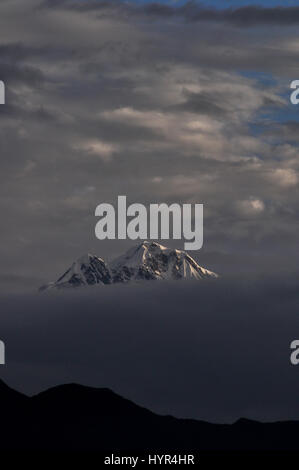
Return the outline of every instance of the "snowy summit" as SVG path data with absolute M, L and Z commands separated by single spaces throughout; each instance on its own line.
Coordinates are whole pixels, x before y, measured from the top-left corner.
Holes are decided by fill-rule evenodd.
M 50 283 L 40 288 L 41 291 L 56 288 L 64 288 L 84 286 L 88 285 L 122 283 L 131 281 L 152 280 L 185 280 L 192 279 L 199 280 L 217 278 L 218 275 L 198 265 L 196 261 L 183 250 L 174 249 L 168 248 L 158 243 L 150 241 L 145 241 L 130 249 L 123 255 L 112 261 L 109 265 L 102 259 L 90 254 L 85 255 L 76 260 L 68 270 L 55 282 Z

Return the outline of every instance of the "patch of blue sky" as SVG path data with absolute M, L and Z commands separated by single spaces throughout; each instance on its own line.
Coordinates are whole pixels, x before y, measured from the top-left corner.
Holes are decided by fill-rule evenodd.
M 299 121 L 299 105 L 293 105 L 290 100 L 290 96 L 293 91 L 290 87 L 290 82 L 286 80 L 282 80 L 272 75 L 272 74 L 260 71 L 248 70 L 243 70 L 238 73 L 247 78 L 255 80 L 257 82 L 257 86 L 265 87 L 266 88 L 279 86 L 280 91 L 280 95 L 284 102 L 281 106 L 266 106 L 260 114 L 258 119 L 260 120 L 280 122 L 294 121 Z
M 239 72 L 240 74 L 241 75 L 247 78 L 256 80 L 257 81 L 262 85 L 267 86 L 273 86 L 277 85 L 277 80 L 272 74 L 261 71 L 247 70 L 243 70 Z
M 272 145 L 280 145 L 283 143 L 295 143 L 297 146 L 297 140 L 290 137 L 288 139 L 276 132 L 280 125 L 290 122 L 299 122 L 299 104 L 295 105 L 291 104 L 288 94 L 285 106 L 279 107 L 267 107 L 257 115 L 255 119 L 248 123 L 248 127 L 252 136 L 258 137 L 261 136 L 267 140 L 267 133 Z
M 291 121 L 294 121 L 299 122 L 299 103 L 298 105 L 294 105 L 289 101 L 289 97 L 288 96 L 288 101 L 286 102 L 286 106 L 281 107 L 283 108 L 278 108 L 270 110 L 265 110 L 265 112 L 261 114 L 260 118 L 270 120 L 277 123 L 283 123 Z
M 238 72 L 244 77 L 255 80 L 257 85 L 263 87 L 267 88 L 279 86 L 281 98 L 285 101 L 282 105 L 266 104 L 264 108 L 256 115 L 252 121 L 248 122 L 248 127 L 252 135 L 257 137 L 268 132 L 271 127 L 275 128 L 281 124 L 292 121 L 299 122 L 299 105 L 293 105 L 290 101 L 290 96 L 293 90 L 291 90 L 289 81 L 282 81 L 276 78 L 271 74 L 258 71 L 249 70 Z M 280 143 L 281 138 L 279 136 L 276 143 Z M 271 138 L 272 144 L 274 140 L 273 134 L 272 133 Z

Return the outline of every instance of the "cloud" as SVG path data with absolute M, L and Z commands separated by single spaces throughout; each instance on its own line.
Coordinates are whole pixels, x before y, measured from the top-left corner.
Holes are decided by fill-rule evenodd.
M 96 139 L 94 140 L 88 140 L 84 142 L 78 144 L 74 146 L 74 149 L 78 151 L 82 151 L 88 153 L 86 154 L 97 156 L 104 160 L 104 161 L 109 160 L 112 155 L 117 151 L 117 146 L 113 144 L 101 141 L 101 140 Z
M 275 7 L 247 6 L 234 9 L 230 8 L 221 10 L 209 9 L 198 7 L 191 2 L 185 7 L 181 7 L 181 12 L 188 21 L 207 21 L 228 22 L 235 25 L 245 27 L 261 25 L 265 25 L 269 26 L 274 25 L 284 26 L 296 24 L 299 22 L 299 7 Z
M 222 422 L 231 422 L 241 417 L 262 420 L 298 419 L 298 370 L 290 365 L 290 342 L 296 338 L 299 327 L 298 308 L 298 271 L 281 276 L 281 265 L 276 262 L 273 267 L 274 275 L 244 282 L 236 273 L 232 278 L 210 283 L 190 282 L 156 282 L 127 286 L 106 286 L 74 292 L 25 296 L 0 296 L 1 317 L 0 321 L 1 339 L 5 341 L 7 350 L 7 366 L 1 372 L 1 378 L 17 389 L 30 393 L 36 393 L 45 388 L 67 382 L 74 382 L 99 387 L 109 387 L 119 394 L 159 413 Z M 22 324 L 22 336 L 15 326 Z
M 270 176 L 273 182 L 277 183 L 279 186 L 284 187 L 291 187 L 296 186 L 298 182 L 298 178 L 296 172 L 292 169 L 287 169 L 279 168 L 275 170 L 274 169 Z
M 246 27 L 262 25 L 285 26 L 293 25 L 299 23 L 299 7 L 286 7 L 282 6 L 272 7 L 264 7 L 256 5 L 236 8 L 226 8 L 222 9 L 208 8 L 194 2 L 190 1 L 181 6 L 164 5 L 157 2 L 142 5 L 132 2 L 124 3 L 118 0 L 109 1 L 103 0 L 90 0 L 83 2 L 76 0 L 64 0 L 60 1 L 44 0 L 43 5 L 44 8 L 54 8 L 70 10 L 80 12 L 97 12 L 103 15 L 119 15 L 123 16 L 127 15 L 148 17 L 152 19 L 162 19 L 162 20 L 183 18 L 188 22 L 226 22 L 241 27 Z
M 237 206 L 242 215 L 249 216 L 254 216 L 261 213 L 265 210 L 265 205 L 263 201 L 259 199 L 252 197 L 250 199 L 242 201 L 237 201 Z
M 118 194 L 126 194 L 131 202 L 149 204 L 153 202 L 204 203 L 205 239 L 203 253 L 230 253 L 235 261 L 257 271 L 273 269 L 271 254 L 285 263 L 287 249 L 289 262 L 295 264 L 298 244 L 298 198 L 296 180 L 298 173 L 298 127 L 288 99 L 289 77 L 296 78 L 298 33 L 283 19 L 284 28 L 254 28 L 253 11 L 260 17 L 273 14 L 256 8 L 247 11 L 251 26 L 241 28 L 243 9 L 222 12 L 190 5 L 184 8 L 179 6 L 139 5 L 124 2 L 28 1 L 16 0 L 0 4 L 0 78 L 6 81 L 7 105 L 0 107 L 0 141 L 1 163 L 0 207 L 2 218 L 1 271 L 4 276 L 8 265 L 16 276 L 25 267 L 29 278 L 39 279 L 38 284 L 52 278 L 83 251 L 89 251 L 107 258 L 123 251 L 130 242 L 104 242 L 99 245 L 94 236 L 94 208 L 101 202 L 115 202 Z M 227 258 L 221 255 L 216 270 L 227 269 Z M 12 284 L 12 288 L 22 289 L 22 279 Z M 265 207 L 254 206 L 253 200 L 261 201 Z M 96 188 L 89 192 L 83 189 L 89 187 Z

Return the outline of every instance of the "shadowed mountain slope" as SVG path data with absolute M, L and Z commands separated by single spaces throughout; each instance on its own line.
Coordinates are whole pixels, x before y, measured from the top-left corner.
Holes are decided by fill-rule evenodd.
M 74 384 L 57 386 L 30 398 L 15 391 L 0 382 L 0 398 L 4 412 L 2 412 L 0 434 L 0 450 L 88 451 L 107 452 L 132 450 L 149 452 L 150 451 L 197 451 L 296 451 L 298 447 L 299 422 L 263 423 L 242 419 L 231 425 L 221 424 L 212 424 L 202 421 L 179 419 L 169 416 L 158 415 L 123 398 L 108 389 L 97 389 Z

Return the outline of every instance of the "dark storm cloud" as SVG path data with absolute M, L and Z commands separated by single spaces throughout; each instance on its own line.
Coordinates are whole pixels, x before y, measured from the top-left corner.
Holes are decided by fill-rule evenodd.
M 118 393 L 160 413 L 229 423 L 241 416 L 263 420 L 298 419 L 298 369 L 290 364 L 290 343 L 299 335 L 298 300 L 298 285 L 295 277 L 275 277 L 243 282 L 237 279 L 198 283 L 180 282 L 175 283 L 161 282 L 121 286 L 106 286 L 80 291 L 48 295 L 0 297 L 1 318 L 0 322 L 1 338 L 6 344 L 7 365 L 1 368 L 1 378 L 10 385 L 28 393 L 35 393 L 47 387 L 66 382 L 75 382 L 100 387 L 109 387 Z
M 278 26 L 297 24 L 299 21 L 299 7 L 281 7 L 267 8 L 256 6 L 247 6 L 235 9 L 214 10 L 196 7 L 192 2 L 181 8 L 181 12 L 188 21 L 211 21 L 226 22 L 245 27 L 259 25 L 280 25 Z
M 196 93 L 186 90 L 183 94 L 186 100 L 185 102 L 181 104 L 176 106 L 175 109 L 180 110 L 188 111 L 194 113 L 211 115 L 212 116 L 225 116 L 228 110 L 221 106 L 221 102 L 218 106 L 218 100 L 210 93 Z
M 276 126 L 277 137 L 278 136 L 279 136 L 283 139 L 287 139 L 289 141 L 298 142 L 299 138 L 299 122 L 297 121 L 287 121 L 283 123 L 280 123 L 282 124 Z M 267 126 L 265 130 L 266 132 L 270 132 L 274 130 L 273 129 L 269 129 Z
M 155 2 L 141 6 L 134 3 L 124 3 L 118 0 L 112 1 L 89 0 L 84 2 L 73 0 L 46 0 L 42 5 L 48 8 L 55 8 L 66 9 L 81 12 L 97 11 L 103 13 L 122 15 L 124 17 L 129 14 L 132 15 L 142 15 L 157 19 L 180 18 L 193 22 L 225 22 L 240 26 L 248 27 L 258 25 L 280 25 L 293 25 L 299 23 L 299 7 L 261 7 L 256 5 L 237 8 L 229 8 L 221 9 L 207 8 L 197 4 L 193 1 L 188 2 L 182 6 L 175 6 L 165 5 Z
M 5 282 L 3 283 L 10 282 L 21 281 L 19 280 L 25 281 L 26 279 L 26 277 L 21 276 L 13 274 L 8 274 L 6 275 L 1 275 L 0 278 L 0 282 Z
M 0 57 L 0 75 L 2 80 L 12 85 L 19 83 L 27 85 L 34 87 L 40 86 L 44 81 L 44 76 L 43 72 L 39 69 L 35 67 L 29 66 L 24 65 L 24 66 L 8 63 L 3 63 Z
M 11 62 L 12 61 L 18 61 L 27 57 L 32 54 L 33 50 L 35 50 L 34 48 L 29 50 L 26 48 L 20 43 L 14 43 L 10 44 L 1 44 L 0 47 L 0 57 L 2 62 L 7 60 L 7 61 Z
M 33 59 L 38 58 L 40 59 L 44 56 L 46 56 L 46 60 L 58 60 L 62 58 L 65 59 L 70 53 L 69 49 L 64 48 L 63 44 L 56 48 L 50 45 L 46 46 L 40 47 L 36 45 L 25 45 L 21 42 L 11 42 L 13 43 L 0 44 L 0 59 L 1 63 L 7 63 L 12 65 L 17 63 L 20 64 L 24 61 Z M 75 51 L 71 54 L 74 55 Z

